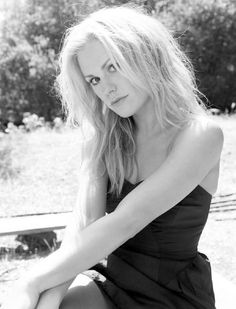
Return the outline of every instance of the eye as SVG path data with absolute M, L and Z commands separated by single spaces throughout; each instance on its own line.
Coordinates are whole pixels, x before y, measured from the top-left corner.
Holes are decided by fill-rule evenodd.
M 98 77 L 94 77 L 90 79 L 89 82 L 92 86 L 96 86 L 100 80 L 100 78 Z

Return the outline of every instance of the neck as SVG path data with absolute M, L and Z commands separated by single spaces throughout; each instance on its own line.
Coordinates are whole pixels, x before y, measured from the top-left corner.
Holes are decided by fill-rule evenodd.
M 142 137 L 148 138 L 149 136 L 153 136 L 153 134 L 157 135 L 157 136 L 162 134 L 165 129 L 162 128 L 158 122 L 154 105 L 154 102 L 150 101 L 146 102 L 140 110 L 134 115 L 133 114 L 133 119 L 135 124 L 136 130 L 136 135 Z

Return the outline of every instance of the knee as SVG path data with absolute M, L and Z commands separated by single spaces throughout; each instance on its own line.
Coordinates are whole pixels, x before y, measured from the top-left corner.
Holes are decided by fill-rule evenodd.
M 63 299 L 58 309 L 81 309 L 80 305 L 74 298 L 67 294 Z
M 90 308 L 87 304 L 91 299 L 92 298 L 91 291 L 91 279 L 90 279 L 86 276 L 79 275 L 74 281 L 71 285 L 63 299 L 59 307 L 59 309 L 85 309 Z
M 59 309 L 106 309 L 112 307 L 108 303 L 108 301 L 98 288 L 96 284 L 93 281 L 93 280 L 86 276 L 81 274 L 74 281 L 68 290 L 59 307 Z
M 66 298 L 66 296 L 62 301 L 58 309 L 75 309 L 75 307 L 73 307 L 73 305 L 69 302 L 68 301 Z

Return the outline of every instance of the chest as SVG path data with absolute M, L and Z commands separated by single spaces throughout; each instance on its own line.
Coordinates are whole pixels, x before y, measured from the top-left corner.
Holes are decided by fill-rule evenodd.
M 163 140 L 164 139 L 150 139 L 139 141 L 136 145 L 135 161 L 134 165 L 132 169 L 127 177 L 128 180 L 133 183 L 137 183 L 138 181 L 146 179 L 148 177 L 156 170 L 161 166 L 167 157 L 172 145 L 173 141 L 173 136 L 171 137 L 167 137 Z

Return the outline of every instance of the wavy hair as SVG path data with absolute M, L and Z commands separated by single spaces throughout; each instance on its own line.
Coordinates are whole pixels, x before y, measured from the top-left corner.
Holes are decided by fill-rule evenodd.
M 132 117 L 122 118 L 105 106 L 95 94 L 81 73 L 77 58 L 78 52 L 90 39 L 96 39 L 100 41 L 118 71 L 122 74 L 138 89 L 148 91 L 152 99 L 156 102 L 155 109 L 157 120 L 163 129 L 170 125 L 180 128 L 197 115 L 206 115 L 207 111 L 200 98 L 201 93 L 197 90 L 193 69 L 190 62 L 166 27 L 155 18 L 148 15 L 140 8 L 121 6 L 119 7 L 104 8 L 89 15 L 81 22 L 68 29 L 65 35 L 64 42 L 59 58 L 60 72 L 57 78 L 57 83 L 60 96 L 67 115 L 68 121 L 74 124 L 79 124 L 83 128 L 91 127 L 95 138 L 90 158 L 91 166 L 96 169 L 102 164 L 103 172 L 107 171 L 111 183 L 110 191 L 119 194 L 122 188 L 124 180 L 127 175 L 126 170 L 131 172 L 131 168 L 135 162 L 135 145 L 134 136 L 135 126 Z

